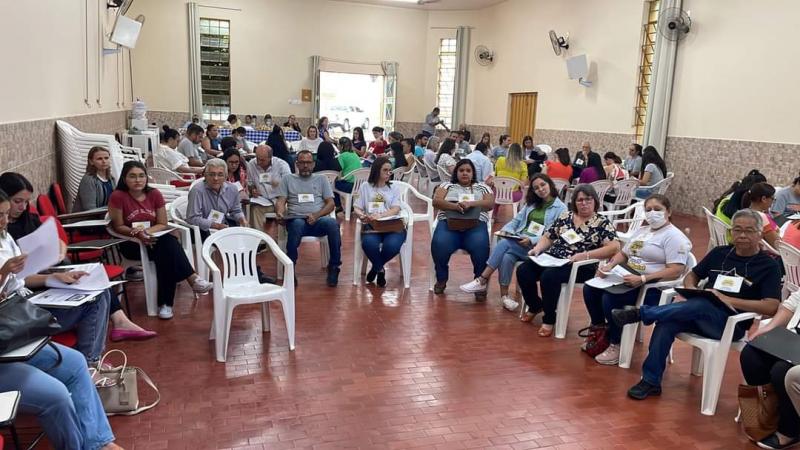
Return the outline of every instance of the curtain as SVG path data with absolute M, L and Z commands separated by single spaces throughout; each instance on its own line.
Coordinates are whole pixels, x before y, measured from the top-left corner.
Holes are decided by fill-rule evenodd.
M 459 26 L 456 33 L 456 69 L 454 87 L 452 121 L 451 128 L 456 129 L 461 123 L 465 123 L 467 83 L 470 53 L 470 38 L 471 30 L 469 27 Z
M 321 56 L 315 55 L 311 57 L 312 91 L 312 105 L 311 124 L 316 126 L 320 113 L 320 70 Z
M 189 78 L 189 104 L 190 116 L 196 115 L 201 118 L 203 113 L 202 102 L 201 75 L 200 52 L 200 16 L 197 3 L 187 2 L 188 14 L 189 46 L 189 65 L 190 69 Z
M 669 41 L 657 32 L 650 90 L 642 145 L 653 145 L 663 157 L 667 137 L 676 57 L 678 41 Z M 660 4 L 660 12 L 669 8 L 682 6 L 682 0 L 662 0 Z M 661 27 L 660 16 L 658 27 Z
M 386 132 L 394 131 L 395 124 L 396 110 L 397 75 L 398 63 L 394 62 L 384 62 L 381 63 L 384 76 L 384 85 L 382 125 Z

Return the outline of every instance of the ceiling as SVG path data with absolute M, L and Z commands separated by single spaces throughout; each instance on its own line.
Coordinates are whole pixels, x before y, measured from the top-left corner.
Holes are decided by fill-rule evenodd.
M 496 4 L 501 3 L 506 0 L 441 0 L 421 5 L 411 2 L 387 0 L 332 0 L 335 1 L 345 1 L 353 3 L 360 3 L 408 8 L 430 10 L 476 10 L 485 8 Z

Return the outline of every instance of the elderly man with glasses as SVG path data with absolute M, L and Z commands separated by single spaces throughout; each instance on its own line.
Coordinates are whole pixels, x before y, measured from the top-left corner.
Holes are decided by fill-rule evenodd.
M 303 236 L 327 236 L 330 253 L 327 278 L 327 285 L 333 287 L 337 285 L 341 262 L 341 240 L 338 222 L 328 215 L 335 209 L 332 187 L 325 176 L 312 173 L 315 165 L 311 151 L 303 150 L 298 153 L 296 163 L 297 173 L 282 177 L 278 189 L 277 199 L 275 203 L 277 220 L 286 227 L 287 235 L 286 254 L 296 264 L 298 256 L 298 247 Z
M 196 183 L 189 192 L 186 220 L 189 224 L 199 226 L 203 240 L 209 235 L 211 229 L 218 230 L 237 225 L 248 226 L 248 222 L 242 210 L 240 197 L 238 188 L 232 183 L 226 181 L 228 175 L 226 161 L 214 157 L 206 164 L 203 182 Z
M 643 364 L 641 381 L 628 390 L 628 396 L 638 400 L 661 393 L 661 381 L 670 349 L 676 335 L 685 331 L 714 339 L 720 339 L 729 316 L 742 312 L 754 312 L 768 316 L 774 315 L 780 303 L 781 273 L 779 262 L 760 249 L 762 220 L 760 213 L 750 209 L 743 209 L 734 214 L 732 221 L 733 244 L 714 248 L 689 272 L 684 281 L 684 287 L 697 290 L 701 280 L 707 280 L 705 288 L 722 301 L 717 302 L 699 293 L 683 301 L 661 306 L 628 307 L 612 311 L 613 320 L 620 326 L 641 321 L 647 325 L 655 323 L 647 357 Z M 752 324 L 752 320 L 737 323 L 733 339 L 741 339 Z

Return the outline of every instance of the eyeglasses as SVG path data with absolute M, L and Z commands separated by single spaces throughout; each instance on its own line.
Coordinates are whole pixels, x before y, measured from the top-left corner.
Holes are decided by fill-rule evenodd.
M 755 229 L 750 229 L 732 228 L 731 230 L 732 234 L 755 234 L 759 232 L 759 230 Z
M 594 199 L 589 197 L 585 198 L 577 198 L 575 199 L 575 203 L 590 203 L 594 201 Z
M 221 172 L 211 172 L 206 174 L 206 177 L 211 178 L 222 178 L 226 176 L 227 175 Z

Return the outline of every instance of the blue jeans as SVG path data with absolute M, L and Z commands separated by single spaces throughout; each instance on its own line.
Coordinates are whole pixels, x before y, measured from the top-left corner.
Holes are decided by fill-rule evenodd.
M 64 330 L 70 330 L 75 329 L 77 336 L 77 350 L 81 352 L 89 363 L 98 361 L 102 355 L 106 339 L 110 298 L 109 290 L 105 290 L 95 300 L 73 308 L 46 308 L 56 318 Z
M 337 179 L 334 184 L 336 189 L 340 191 L 345 192 L 352 193 L 353 187 L 354 187 L 354 183 L 341 179 Z M 334 197 L 335 205 L 338 209 L 342 207 L 340 195 L 334 192 Z
M 500 286 L 509 286 L 510 284 L 516 262 L 525 260 L 529 249 L 524 247 L 514 240 L 501 238 L 492 251 L 487 261 L 486 265 L 499 272 L 499 282 Z
M 311 236 L 318 237 L 327 236 L 330 254 L 329 267 L 339 267 L 341 264 L 341 238 L 339 232 L 339 226 L 336 220 L 327 216 L 318 219 L 313 225 L 309 225 L 304 218 L 286 219 L 287 241 L 286 252 L 290 259 L 296 264 L 298 256 L 298 248 L 301 242 L 302 237 L 307 236 Z
M 653 188 L 644 187 L 640 187 L 642 188 L 637 188 L 635 195 L 636 198 L 640 198 L 645 199 L 650 196 L 653 192 Z
M 447 282 L 449 275 L 449 260 L 452 254 L 461 248 L 469 253 L 473 268 L 475 278 L 479 277 L 485 268 L 489 253 L 489 238 L 486 223 L 482 221 L 476 226 L 468 230 L 462 231 L 452 231 L 448 229 L 446 220 L 439 220 L 431 240 L 431 251 L 435 267 L 436 277 L 437 282 Z
M 622 329 L 616 325 L 612 318 L 611 313 L 612 309 L 621 309 L 629 305 L 635 305 L 637 299 L 640 292 L 640 288 L 636 288 L 624 293 L 611 293 L 604 290 L 592 287 L 588 285 L 584 285 L 583 290 L 584 302 L 591 318 L 591 325 L 598 325 L 608 324 L 608 331 L 609 343 L 617 345 L 620 343 Z M 661 289 L 648 289 L 643 304 L 653 306 L 658 305 L 661 294 Z
M 372 269 L 378 272 L 382 271 L 385 264 L 397 255 L 398 255 L 406 238 L 406 230 L 401 232 L 381 233 L 367 233 L 361 235 L 361 245 L 364 252 L 372 265 Z
M 727 311 L 702 298 L 692 298 L 682 302 L 678 302 L 662 306 L 643 306 L 640 310 L 642 322 L 647 325 L 656 323 L 651 338 L 648 355 L 644 362 L 642 370 L 644 381 L 654 385 L 660 385 L 662 377 L 666 364 L 666 360 L 676 335 L 683 332 L 689 332 L 713 339 L 720 339 L 729 316 Z M 746 330 L 737 327 L 734 333 L 734 340 L 740 339 L 744 334 Z
M 84 357 L 77 351 L 55 343 L 62 356 L 61 364 L 56 365 L 57 353 L 51 346 L 45 346 L 27 362 L 20 362 L 0 364 L 0 391 L 21 390 L 20 409 L 22 413 L 35 415 L 39 423 L 52 445 L 58 449 L 98 449 L 115 440 L 96 389 L 91 380 Z

